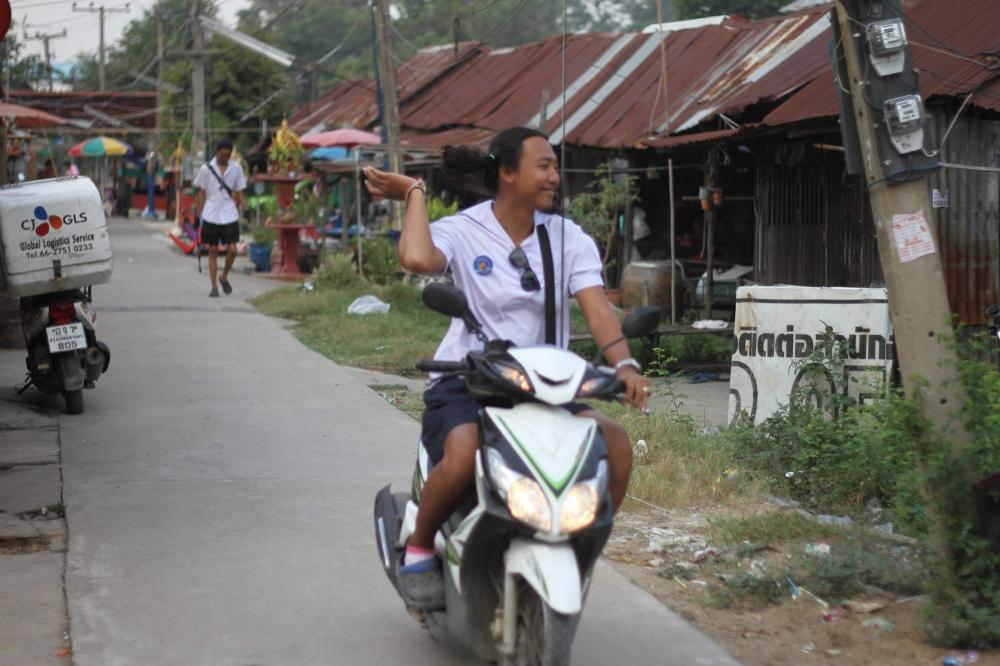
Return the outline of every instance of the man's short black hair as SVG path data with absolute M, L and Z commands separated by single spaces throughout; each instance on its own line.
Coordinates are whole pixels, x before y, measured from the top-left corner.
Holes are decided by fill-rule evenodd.
M 233 150 L 233 141 L 227 138 L 225 138 L 218 141 L 216 148 L 217 151 L 221 149 L 226 149 Z

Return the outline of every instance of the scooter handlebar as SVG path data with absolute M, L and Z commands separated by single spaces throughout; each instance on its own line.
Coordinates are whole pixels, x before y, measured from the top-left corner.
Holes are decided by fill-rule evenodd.
M 422 372 L 445 373 L 449 373 L 460 372 L 466 370 L 467 366 L 464 361 L 440 361 L 427 360 L 416 363 L 416 369 Z

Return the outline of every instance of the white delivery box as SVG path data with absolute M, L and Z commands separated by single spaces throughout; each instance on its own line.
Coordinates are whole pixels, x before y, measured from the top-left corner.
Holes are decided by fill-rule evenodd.
M 43 180 L 1 187 L 0 195 L 0 292 L 9 297 L 22 297 L 86 287 L 109 282 L 112 270 L 112 252 L 106 219 L 98 190 L 90 179 L 82 177 Z

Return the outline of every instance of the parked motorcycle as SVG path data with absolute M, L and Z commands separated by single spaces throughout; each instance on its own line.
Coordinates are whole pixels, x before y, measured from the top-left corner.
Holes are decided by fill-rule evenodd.
M 60 393 L 64 396 L 68 414 L 81 414 L 84 410 L 83 389 L 91 389 L 110 365 L 110 351 L 107 345 L 96 339 L 96 312 L 93 306 L 91 288 L 24 297 L 20 302 L 22 329 L 26 343 L 28 379 L 19 389 L 19 394 L 33 386 L 45 393 L 54 394 Z
M 561 406 L 577 400 L 619 400 L 625 388 L 611 369 L 590 363 L 571 352 L 552 346 L 516 348 L 506 341 L 487 340 L 463 293 L 452 285 L 432 283 L 423 290 L 424 304 L 438 312 L 461 320 L 484 344 L 484 351 L 471 353 L 460 362 L 425 361 L 418 364 L 420 370 L 465 378 L 471 395 L 482 405 L 479 415 L 480 448 L 476 466 L 475 495 L 447 521 L 436 537 L 436 551 L 444 564 L 445 608 L 428 612 L 408 608 L 441 643 L 484 660 L 538 666 L 569 665 L 571 647 L 595 564 L 611 532 L 613 513 L 609 491 L 606 445 L 596 421 L 572 416 Z M 375 535 L 380 560 L 391 583 L 399 593 L 398 573 L 407 538 L 414 531 L 420 493 L 431 469 L 427 451 L 419 445 L 411 493 L 393 492 L 388 484 L 376 495 L 374 511 Z M 653 306 L 633 312 L 622 325 L 626 338 L 648 336 L 657 326 L 660 312 Z

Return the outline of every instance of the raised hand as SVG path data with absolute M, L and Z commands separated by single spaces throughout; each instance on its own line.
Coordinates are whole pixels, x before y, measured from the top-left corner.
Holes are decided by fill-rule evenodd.
M 395 200 L 404 200 L 407 192 L 417 180 L 404 175 L 382 171 L 369 166 L 363 168 L 365 179 L 365 184 L 368 190 L 373 196 Z

